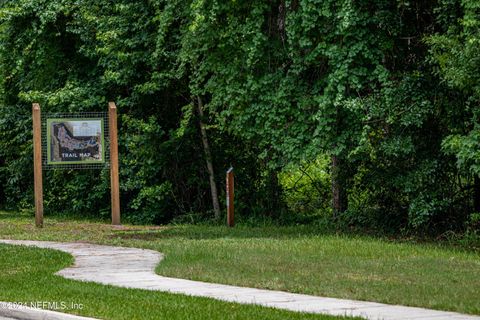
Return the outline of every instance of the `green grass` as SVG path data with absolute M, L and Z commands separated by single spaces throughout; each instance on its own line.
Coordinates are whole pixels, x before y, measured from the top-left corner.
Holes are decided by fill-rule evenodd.
M 47 219 L 45 228 L 40 230 L 33 227 L 33 217 L 11 213 L 0 213 L 0 238 L 70 241 L 79 240 L 97 243 L 148 248 L 163 252 L 167 258 L 156 268 L 158 273 L 163 275 L 212 282 L 263 288 L 334 297 L 383 302 L 476 314 L 480 314 L 480 301 L 477 296 L 480 291 L 480 253 L 428 244 L 400 243 L 372 238 L 332 235 L 323 235 L 313 227 L 271 227 L 255 228 L 237 227 L 233 229 L 222 227 L 196 226 L 142 227 L 125 226 L 120 228 L 90 221 L 75 222 L 58 219 Z
M 333 320 L 342 318 L 319 315 L 311 315 L 284 311 L 256 306 L 235 304 L 203 298 L 198 298 L 143 290 L 125 289 L 88 283 L 83 283 L 52 275 L 57 271 L 73 263 L 71 255 L 57 251 L 19 246 L 0 245 L 0 287 L 0 301 L 9 301 L 24 304 L 47 302 L 53 306 L 58 305 L 59 311 L 106 319 L 245 319 L 306 319 Z M 77 308 L 82 305 L 82 309 Z

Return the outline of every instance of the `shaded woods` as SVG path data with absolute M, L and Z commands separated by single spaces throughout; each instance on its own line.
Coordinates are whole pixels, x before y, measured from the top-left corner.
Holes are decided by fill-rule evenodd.
M 116 101 L 119 111 L 121 201 L 125 218 L 136 223 L 198 222 L 220 216 L 225 207 L 225 172 L 232 164 L 236 173 L 236 207 L 240 220 L 265 219 L 281 223 L 306 223 L 326 219 L 353 226 L 396 231 L 478 230 L 480 218 L 480 72 L 480 4 L 473 0 L 406 1 L 330 0 L 256 1 L 172 0 L 145 1 L 67 0 L 5 0 L 0 6 L 0 204 L 6 208 L 32 208 L 32 182 L 31 103 L 38 100 L 45 112 L 105 111 L 108 100 Z M 109 216 L 109 172 L 60 170 L 45 172 L 45 211 Z

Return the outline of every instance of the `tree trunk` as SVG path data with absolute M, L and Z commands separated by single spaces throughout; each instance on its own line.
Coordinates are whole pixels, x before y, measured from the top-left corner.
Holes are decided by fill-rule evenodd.
M 331 177 L 332 185 L 332 197 L 333 217 L 336 218 L 340 214 L 344 212 L 347 208 L 347 197 L 345 187 L 345 181 L 344 176 L 342 172 L 343 168 L 342 168 L 340 159 L 336 155 L 332 155 L 331 171 L 332 173 Z
M 480 212 L 480 175 L 479 177 L 478 175 L 474 177 L 474 211 L 476 212 Z
M 219 204 L 217 187 L 215 179 L 213 163 L 211 152 L 208 140 L 207 134 L 203 120 L 204 116 L 203 109 L 203 103 L 201 98 L 197 96 L 197 109 L 199 116 L 199 122 L 201 134 L 202 141 L 206 160 L 207 168 L 209 176 L 210 185 L 213 207 L 216 220 L 221 218 L 221 213 Z
M 268 203 L 267 205 L 268 209 L 268 213 L 267 213 L 270 217 L 274 217 L 279 215 L 280 207 L 281 189 L 279 184 L 278 175 L 275 170 L 270 170 L 268 174 L 269 178 L 268 195 Z

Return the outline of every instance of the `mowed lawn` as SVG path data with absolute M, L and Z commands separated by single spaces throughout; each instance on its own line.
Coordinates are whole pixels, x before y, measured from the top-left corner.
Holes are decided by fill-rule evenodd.
M 44 229 L 36 229 L 33 225 L 33 217 L 16 213 L 0 213 L 0 238 L 64 241 L 86 241 L 97 243 L 155 249 L 165 254 L 165 259 L 157 268 L 157 273 L 168 276 L 212 282 L 271 289 L 325 296 L 383 302 L 476 314 L 480 314 L 480 254 L 453 248 L 447 248 L 430 244 L 397 243 L 378 239 L 324 234 L 312 227 L 270 227 L 254 228 L 240 227 L 186 226 L 149 227 L 131 226 L 113 227 L 104 223 L 85 221 L 76 222 L 59 219 L 46 219 Z M 4 297 L 0 290 L 0 301 Z
M 0 301 L 8 301 L 23 304 L 48 302 L 57 311 L 77 314 L 104 319 L 150 319 L 154 320 L 163 319 L 206 319 L 295 319 L 340 320 L 345 318 L 296 313 L 250 305 L 244 305 L 217 301 L 212 299 L 200 298 L 142 290 L 126 289 L 110 286 L 106 286 L 69 280 L 54 275 L 55 272 L 71 264 L 73 260 L 71 256 L 65 253 L 57 251 L 19 246 L 0 245 Z

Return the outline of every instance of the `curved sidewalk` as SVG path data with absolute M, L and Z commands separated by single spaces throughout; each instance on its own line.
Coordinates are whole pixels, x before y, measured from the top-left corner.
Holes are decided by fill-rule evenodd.
M 357 316 L 373 320 L 480 320 L 480 316 L 467 315 L 453 312 L 449 312 L 419 308 L 360 301 L 329 298 L 284 292 L 241 287 L 165 277 L 155 274 L 154 269 L 163 257 L 161 253 L 152 250 L 98 245 L 83 243 L 66 243 L 39 241 L 0 240 L 0 243 L 19 245 L 25 245 L 60 250 L 72 254 L 75 259 L 75 264 L 56 273 L 68 279 L 84 281 L 91 281 L 103 284 L 131 288 L 161 291 L 216 299 L 231 302 L 247 304 L 254 304 L 293 311 L 334 315 Z

